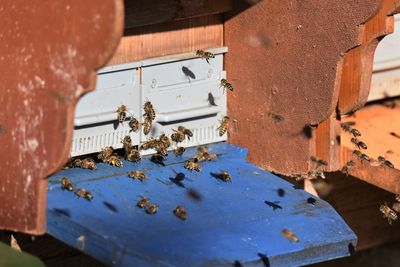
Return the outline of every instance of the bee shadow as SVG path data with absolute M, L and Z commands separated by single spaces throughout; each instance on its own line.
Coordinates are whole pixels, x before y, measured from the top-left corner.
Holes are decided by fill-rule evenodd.
M 107 208 L 113 212 L 118 212 L 118 209 L 112 204 L 108 202 L 104 201 L 103 200 L 103 205 L 107 207 Z
M 68 209 L 64 209 L 54 208 L 53 211 L 59 215 L 63 215 L 69 217 L 71 216 L 70 211 Z

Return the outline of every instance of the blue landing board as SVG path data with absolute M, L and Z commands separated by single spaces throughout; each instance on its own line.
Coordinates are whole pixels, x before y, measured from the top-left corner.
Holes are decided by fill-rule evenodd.
M 312 196 L 305 191 L 296 189 L 288 182 L 245 161 L 246 150 L 226 143 L 208 145 L 211 152 L 220 154 L 220 157 L 210 162 L 202 162 L 203 172 L 190 172 L 183 168 L 183 161 L 196 153 L 196 148 L 188 149 L 182 157 L 175 157 L 171 152 L 165 167 L 154 164 L 146 157 L 139 163 L 124 162 L 124 167 L 120 168 L 98 163 L 98 170 L 69 169 L 60 171 L 49 178 L 47 217 L 49 234 L 108 265 L 126 266 L 297 266 L 319 262 L 349 255 L 356 244 L 356 236 L 329 204 L 319 199 L 312 205 L 306 200 Z M 91 202 L 76 197 L 73 193 L 60 188 L 60 179 L 65 176 L 69 178 L 77 188 L 84 188 L 92 192 L 94 198 Z M 158 214 L 149 215 L 135 205 L 142 195 L 159 205 Z M 143 170 L 149 178 L 144 182 L 130 179 L 126 173 L 132 170 Z M 232 177 L 232 183 L 226 183 L 213 177 L 209 173 L 217 173 L 222 170 L 228 171 Z M 173 209 L 178 205 L 185 206 L 188 216 L 186 221 L 179 220 L 173 213 Z M 169 178 L 175 176 L 177 172 L 185 172 L 187 179 L 183 180 L 184 187 L 180 187 L 170 182 Z M 289 229 L 299 238 L 299 242 L 292 242 L 282 235 L 282 229 Z M 187 193 L 188 188 L 194 188 L 203 197 L 200 201 L 190 198 Z M 274 209 L 264 202 L 276 202 L 281 208 Z

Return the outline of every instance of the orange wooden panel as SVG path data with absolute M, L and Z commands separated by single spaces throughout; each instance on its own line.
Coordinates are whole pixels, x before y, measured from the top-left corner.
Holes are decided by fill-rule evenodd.
M 356 160 L 357 164 L 354 168 L 350 168 L 349 173 L 354 176 L 391 192 L 400 193 L 400 107 L 394 109 L 386 107 L 382 105 L 375 104 L 366 107 L 358 111 L 355 115 L 343 119 L 343 122 L 352 121 L 356 122 L 355 128 L 359 130 L 363 135 L 357 138 L 366 144 L 368 149 L 362 152 L 366 154 L 373 159 L 370 163 Z M 352 155 L 353 150 L 357 148 L 351 141 L 352 135 L 346 132 L 342 131 L 341 138 L 342 141 L 341 162 L 342 167 L 347 161 L 357 158 Z M 381 155 L 394 164 L 395 169 L 391 169 L 380 165 L 376 159 Z
M 123 25 L 123 0 L 103 0 L 101 5 L 93 1 L 65 0 L 48 0 L 38 1 L 16 0 L 11 3 L 7 1 L 0 2 L 0 71 L 1 75 L 0 96 L 0 228 L 36 234 L 44 233 L 46 229 L 45 213 L 46 209 L 46 177 L 60 168 L 68 158 L 71 143 L 75 105 L 81 95 L 95 87 L 95 71 L 109 59 L 122 33 Z
M 116 51 L 111 59 L 107 64 L 109 65 L 129 62 L 148 58 L 192 51 L 199 49 L 204 49 L 223 46 L 223 20 L 222 15 L 212 15 L 208 16 L 188 19 L 180 21 L 141 27 L 130 29 L 126 31 L 119 44 Z

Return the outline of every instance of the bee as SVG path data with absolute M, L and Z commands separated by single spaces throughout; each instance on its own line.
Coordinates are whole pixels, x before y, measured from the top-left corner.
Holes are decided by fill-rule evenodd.
M 129 150 L 133 145 L 131 137 L 128 134 L 127 137 L 126 135 L 122 141 L 123 147 L 126 150 L 124 151 L 129 151 Z
M 118 155 L 114 153 L 114 154 L 109 157 L 107 161 L 107 163 L 113 166 L 119 167 L 123 167 L 123 164 Z
M 361 159 L 369 162 L 370 161 L 370 157 L 369 156 L 365 154 L 361 154 Z
M 140 152 L 136 149 L 130 149 L 128 153 L 126 155 L 126 160 L 133 162 L 139 162 L 141 160 L 141 156 Z
M 151 156 L 150 160 L 155 163 L 158 164 L 163 165 L 161 166 L 165 166 L 164 160 L 165 160 L 163 156 L 159 154 L 155 154 Z
M 156 116 L 155 113 L 152 103 L 150 101 L 146 101 L 148 102 L 145 102 L 144 107 L 145 114 L 144 115 L 152 121 L 154 120 Z
M 389 161 L 384 158 L 385 157 L 379 156 L 378 159 L 379 162 L 389 168 L 394 168 L 394 165 Z
M 220 83 L 220 87 L 223 87 L 224 91 L 226 89 L 231 91 L 232 93 L 233 91 L 233 87 L 231 83 L 230 83 L 225 79 L 221 79 Z
M 187 218 L 187 213 L 184 208 L 183 206 L 178 205 L 174 210 L 173 212 L 178 218 L 182 220 L 186 220 Z
M 380 205 L 380 207 L 379 209 L 382 213 L 384 218 L 387 218 L 390 225 L 392 224 L 392 221 L 394 221 L 398 219 L 398 217 L 395 211 L 393 210 L 385 203 L 385 204 Z
M 222 120 L 220 121 L 220 125 L 217 129 L 219 133 L 219 136 L 222 136 L 227 132 L 229 124 L 229 118 L 228 116 L 224 116 Z
M 328 163 L 325 161 L 321 159 L 319 159 L 313 156 L 312 157 L 311 155 L 310 160 L 317 165 L 317 169 L 320 166 L 328 166 Z
M 156 149 L 157 153 L 161 154 L 163 156 L 167 156 L 168 154 L 167 146 L 166 148 L 164 144 L 165 143 L 160 142 L 162 141 L 157 141 L 154 148 Z
M 351 138 L 351 142 L 355 144 L 358 148 L 367 149 L 367 148 L 366 144 L 360 141 L 356 138 Z
M 183 142 L 185 138 L 185 134 L 183 132 L 177 131 L 176 132 L 175 129 L 173 134 L 171 134 L 171 140 L 177 142 L 175 143 Z
M 193 159 L 190 159 L 185 161 L 184 166 L 185 168 L 191 171 L 196 170 L 194 171 L 200 172 L 202 171 L 202 167 L 198 164 L 193 161 Z
M 178 147 L 173 150 L 173 151 L 176 156 L 180 156 L 184 153 L 186 149 L 183 147 Z
M 156 144 L 157 144 L 157 140 L 153 139 L 149 139 L 148 141 L 144 142 L 140 148 L 140 149 L 145 150 L 153 148 L 155 148 Z
M 157 205 L 153 203 L 148 205 L 145 208 L 146 213 L 149 214 L 153 214 L 157 213 L 158 209 L 158 205 Z
M 291 230 L 285 229 L 283 230 L 282 231 L 282 235 L 286 238 L 292 242 L 299 242 L 299 239 Z
M 211 175 L 218 179 L 219 179 L 225 182 L 232 182 L 232 179 L 230 174 L 226 171 L 222 171 L 221 173 L 211 173 Z
M 209 59 L 211 58 L 215 58 L 215 55 L 213 53 L 201 50 L 196 50 L 196 56 L 201 57 L 199 58 L 205 59 L 207 63 L 209 63 Z
M 167 148 L 171 146 L 171 142 L 169 138 L 165 134 L 161 134 L 159 138 L 159 140 L 164 146 L 165 147 Z
M 144 120 L 144 123 L 142 123 L 143 127 L 143 133 L 146 135 L 150 133 L 152 126 L 152 121 L 150 117 L 146 116 Z
M 197 154 L 196 158 L 198 162 L 205 161 L 211 161 L 214 157 L 214 155 L 215 155 L 216 158 L 216 154 L 212 154 L 209 153 L 207 147 L 199 147 L 197 150 Z
M 357 157 L 361 158 L 362 153 L 358 150 L 354 150 L 353 152 L 353 156 L 354 155 Z
M 128 174 L 129 177 L 133 179 L 138 179 L 139 181 L 144 182 L 147 178 L 143 171 L 130 171 Z
M 400 212 L 400 203 L 399 202 L 395 202 L 394 204 L 393 202 L 392 209 L 396 212 Z
M 361 135 L 361 134 L 358 130 L 353 128 L 353 129 L 350 130 L 350 133 L 352 133 L 354 137 L 362 136 Z
M 121 124 L 125 121 L 126 117 L 126 115 L 127 109 L 125 105 L 122 105 L 118 107 L 117 111 L 116 111 L 118 115 L 118 120 L 120 124 L 121 122 Z
M 149 205 L 149 199 L 144 197 L 142 197 L 136 204 L 136 206 L 140 208 L 144 208 Z
M 79 189 L 74 192 L 78 197 L 82 197 L 87 200 L 90 201 L 93 199 L 93 195 L 88 191 L 85 189 Z
M 110 146 L 103 148 L 101 152 L 97 155 L 97 158 L 103 161 L 104 162 L 106 162 L 109 157 L 113 154 L 113 148 Z
M 327 178 L 326 177 L 323 171 L 319 170 L 314 170 L 316 171 L 309 171 L 307 172 L 307 176 L 312 179 L 314 178 L 317 179 L 319 177 L 323 179 Z
M 400 202 L 400 195 L 398 194 L 399 195 L 395 195 L 395 198 L 397 202 Z
M 350 126 L 344 123 L 343 124 L 342 122 L 341 127 L 345 132 L 350 132 L 351 130 Z
M 61 181 L 61 187 L 64 191 L 64 189 L 69 191 L 73 191 L 73 186 L 69 179 L 65 177 L 63 177 Z
M 178 129 L 179 132 L 183 132 L 186 136 L 188 136 L 189 141 L 191 136 L 192 138 L 193 136 L 192 130 L 191 132 L 189 129 L 188 129 L 182 126 L 179 126 Z
M 276 123 L 282 122 L 284 119 L 284 117 L 280 115 L 270 112 L 268 112 L 268 116 L 272 118 Z
M 86 158 L 84 159 L 76 159 L 73 164 L 74 164 L 75 167 L 77 167 L 85 169 L 90 169 L 92 170 L 97 169 L 97 166 L 95 162 L 92 158 Z
M 346 174 L 346 175 L 350 174 L 348 172 L 349 169 L 353 167 L 355 163 L 354 160 L 349 160 L 351 161 L 348 161 L 342 169 L 342 172 Z
M 131 128 L 130 132 L 137 132 L 139 128 L 140 124 L 138 120 L 137 119 L 132 117 L 129 122 L 129 127 Z

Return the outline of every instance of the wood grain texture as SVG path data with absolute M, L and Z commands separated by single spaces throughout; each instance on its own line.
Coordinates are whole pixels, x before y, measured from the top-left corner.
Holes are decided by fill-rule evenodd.
M 304 129 L 311 124 L 317 124 L 329 118 L 335 109 L 339 95 L 341 67 L 343 54 L 360 44 L 360 26 L 375 14 L 383 2 L 379 0 L 359 1 L 320 1 L 316 0 L 302 1 L 285 1 L 271 0 L 260 2 L 250 8 L 244 4 L 237 4 L 232 15 L 227 17 L 225 24 L 225 45 L 229 47 L 225 63 L 229 79 L 235 88 L 235 92 L 229 96 L 228 103 L 229 114 L 236 123 L 235 130 L 231 132 L 229 141 L 249 148 L 249 160 L 266 169 L 286 175 L 302 174 L 307 173 L 309 156 L 313 153 L 315 138 L 305 133 Z M 270 112 L 281 115 L 285 118 L 283 122 L 276 122 L 269 116 Z
M 95 70 L 104 64 L 112 53 L 123 31 L 123 4 L 121 0 L 106 0 L 100 5 L 94 2 L 73 0 L 50 1 L 46 0 L 39 3 L 23 0 L 17 0 L 12 3 L 0 2 L 0 21 L 2 26 L 0 30 L 0 71 L 1 75 L 0 92 L 0 143 L 0 174 L 0 228 L 36 234 L 44 233 L 46 228 L 45 220 L 47 183 L 46 177 L 61 167 L 65 162 L 69 154 L 72 135 L 75 104 L 81 95 L 95 87 Z
M 125 0 L 125 28 L 130 28 L 147 25 L 162 23 L 200 16 L 222 13 L 232 9 L 232 0 L 161 0 L 163 1 L 155 0 Z
M 107 65 L 119 64 L 154 57 L 187 52 L 215 47 L 219 47 L 223 45 L 223 19 L 221 15 L 213 15 L 162 24 L 140 27 L 126 30 L 113 56 Z
M 355 167 L 348 170 L 351 175 L 386 190 L 391 192 L 400 194 L 400 108 L 391 109 L 382 105 L 375 104 L 364 108 L 358 111 L 355 116 L 348 117 L 342 121 L 355 121 L 357 125 L 353 126 L 362 133 L 362 137 L 357 137 L 366 144 L 368 149 L 362 152 L 374 160 L 369 163 L 364 161 L 363 163 L 357 159 Z M 341 163 L 342 167 L 348 161 L 352 159 L 356 159 L 352 154 L 353 150 L 357 148 L 350 140 L 352 136 L 346 132 L 341 133 L 342 138 Z M 381 155 L 394 164 L 395 169 L 390 169 L 379 164 L 376 160 Z M 394 136 L 392 133 L 399 136 Z

